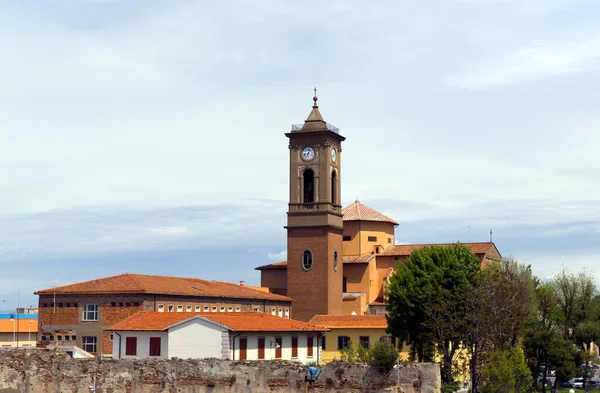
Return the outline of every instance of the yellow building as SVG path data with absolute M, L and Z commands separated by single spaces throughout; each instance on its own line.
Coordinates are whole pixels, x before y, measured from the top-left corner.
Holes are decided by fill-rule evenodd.
M 385 315 L 317 315 L 311 319 L 310 323 L 319 326 L 327 327 L 330 331 L 324 333 L 321 347 L 322 351 L 321 359 L 325 363 L 341 359 L 341 355 L 340 351 L 351 343 L 355 348 L 360 345 L 368 349 L 372 347 L 376 342 L 387 341 L 395 343 L 394 339 L 386 332 L 387 326 Z M 401 359 L 404 360 L 408 359 L 408 353 L 404 349 L 401 355 Z
M 4 319 L 0 319 L 0 347 L 16 347 L 17 345 L 20 347 L 25 347 L 36 346 L 36 340 L 38 329 L 38 323 L 37 319 Z

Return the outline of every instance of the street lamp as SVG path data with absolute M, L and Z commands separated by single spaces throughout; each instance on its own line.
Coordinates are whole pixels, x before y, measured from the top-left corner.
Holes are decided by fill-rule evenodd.
M 28 340 L 31 345 L 31 324 L 35 321 L 30 320 L 29 322 L 28 331 Z
M 13 323 L 13 346 L 15 346 L 16 338 L 16 322 L 14 318 L 10 318 L 10 321 L 14 322 Z

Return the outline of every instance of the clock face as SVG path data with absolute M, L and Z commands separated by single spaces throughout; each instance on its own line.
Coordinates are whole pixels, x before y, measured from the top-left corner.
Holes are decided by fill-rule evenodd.
M 331 151 L 331 158 L 334 163 L 336 160 L 336 151 L 337 150 L 333 149 Z
M 315 154 L 314 149 L 311 147 L 305 147 L 302 152 L 302 158 L 305 160 L 309 161 L 313 159 Z

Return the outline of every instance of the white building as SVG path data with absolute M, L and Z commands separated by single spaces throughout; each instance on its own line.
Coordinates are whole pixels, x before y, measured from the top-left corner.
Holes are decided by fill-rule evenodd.
M 111 328 L 114 358 L 207 358 L 211 357 L 236 360 L 266 360 L 279 359 L 303 362 L 320 361 L 320 338 L 327 329 L 307 323 L 258 312 L 234 313 L 199 313 L 195 314 L 181 313 L 140 312 L 118 323 Z

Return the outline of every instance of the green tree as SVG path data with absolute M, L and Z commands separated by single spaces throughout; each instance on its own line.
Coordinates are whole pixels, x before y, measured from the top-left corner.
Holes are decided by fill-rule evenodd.
M 397 272 L 391 277 L 386 293 L 388 301 L 388 331 L 396 337 L 416 348 L 417 361 L 429 361 L 433 359 L 425 357 L 427 348 L 434 348 L 442 358 L 441 367 L 442 380 L 446 383 L 452 382 L 452 365 L 454 357 L 464 337 L 464 328 L 467 310 L 464 300 L 465 293 L 470 292 L 480 268 L 480 260 L 465 246 L 458 243 L 451 246 L 431 246 L 414 251 L 407 259 L 405 263 L 399 263 Z
M 526 393 L 532 391 L 533 379 L 531 373 L 524 360 L 523 353 L 517 347 L 513 347 L 507 350 L 499 350 L 491 353 L 489 362 L 483 368 L 482 374 L 481 393 Z
M 389 372 L 394 366 L 398 362 L 399 354 L 395 347 L 391 343 L 387 342 L 376 342 L 371 350 L 370 361 L 370 365 L 378 368 L 384 371 Z

